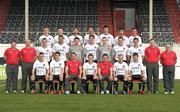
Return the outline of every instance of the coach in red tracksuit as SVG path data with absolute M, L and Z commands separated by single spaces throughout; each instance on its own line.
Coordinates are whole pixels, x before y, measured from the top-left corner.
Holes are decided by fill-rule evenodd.
M 165 50 L 165 51 L 161 53 L 160 60 L 161 58 L 161 63 L 163 66 L 163 73 L 164 87 L 165 91 L 164 89 L 164 94 L 170 94 L 168 93 L 174 94 L 174 89 L 173 91 L 174 85 L 175 70 L 175 66 L 177 59 L 176 53 L 173 51 L 172 50 L 172 46 L 170 45 L 166 45 Z
M 98 63 L 98 73 L 99 77 L 100 85 L 101 94 L 104 94 L 105 90 L 104 89 L 104 82 L 102 81 L 107 81 L 108 83 L 106 90 L 106 94 L 109 94 L 111 90 L 113 77 L 112 70 L 112 66 L 113 68 L 112 62 L 109 61 L 109 59 L 108 54 L 103 54 L 102 59 L 102 61 Z
M 145 53 L 146 65 L 147 81 L 147 84 L 148 94 L 152 94 L 152 77 L 153 79 L 153 89 L 154 87 L 153 92 L 156 94 L 158 94 L 158 90 L 159 74 L 159 64 L 158 64 L 160 56 L 160 49 L 157 47 L 155 42 L 154 39 L 151 39 L 150 42 L 150 46 L 145 49 Z
M 26 47 L 24 47 L 21 51 L 22 67 L 22 77 L 21 88 L 21 92 L 23 95 L 26 90 L 27 80 L 28 77 L 29 79 L 29 83 L 30 89 L 31 91 L 31 82 L 30 84 L 31 80 L 30 82 L 31 77 L 30 79 L 32 72 L 33 64 L 36 58 L 36 52 L 35 48 L 31 47 L 31 40 L 26 40 L 25 43 Z
M 6 61 L 6 71 L 7 75 L 6 84 L 5 93 L 8 94 L 11 90 L 11 84 L 12 86 L 12 90 L 16 95 L 17 91 L 17 87 L 18 73 L 18 64 L 20 56 L 20 52 L 16 47 L 16 41 L 13 40 L 11 43 L 11 47 L 5 50 L 4 57 Z

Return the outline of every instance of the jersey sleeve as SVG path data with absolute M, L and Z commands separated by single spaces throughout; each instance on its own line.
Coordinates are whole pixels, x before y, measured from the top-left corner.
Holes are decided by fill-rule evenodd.
M 49 69 L 49 65 L 47 61 L 45 64 L 46 69 Z
M 66 67 L 65 66 L 64 62 L 62 62 L 62 68 Z
M 51 61 L 50 66 L 51 70 L 53 67 L 53 61 Z
M 34 70 L 37 66 L 37 61 L 35 61 L 35 63 L 33 64 L 33 68 Z
M 140 64 L 141 70 L 142 71 L 146 70 L 145 69 L 143 64 L 142 63 Z

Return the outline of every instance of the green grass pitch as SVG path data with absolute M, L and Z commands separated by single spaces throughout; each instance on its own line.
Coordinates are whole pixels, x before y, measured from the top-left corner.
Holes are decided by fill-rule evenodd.
M 74 94 L 70 95 L 46 95 L 42 94 L 32 95 L 28 93 L 21 95 L 20 93 L 16 94 L 12 94 L 5 95 L 3 92 L 4 87 L 0 86 L 1 93 L 0 94 L 0 112 L 180 112 L 180 81 L 176 81 L 175 86 L 175 94 L 173 95 L 164 95 L 163 92 L 162 80 L 159 86 L 160 90 L 160 94 L 158 95 L 147 95 L 149 94 L 141 95 L 136 94 L 132 95 L 98 95 L 89 94 L 83 95 L 78 95 Z

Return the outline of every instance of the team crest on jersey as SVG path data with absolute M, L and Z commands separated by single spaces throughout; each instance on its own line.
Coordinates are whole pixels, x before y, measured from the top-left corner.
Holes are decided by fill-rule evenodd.
M 138 49 L 138 51 L 141 51 L 141 49 Z
M 49 50 L 45 50 L 48 52 L 49 52 Z
M 125 68 L 124 64 L 122 67 Z
M 137 65 L 140 67 L 140 64 Z
M 45 66 L 45 64 L 42 65 Z
M 125 50 L 125 48 L 122 49 Z

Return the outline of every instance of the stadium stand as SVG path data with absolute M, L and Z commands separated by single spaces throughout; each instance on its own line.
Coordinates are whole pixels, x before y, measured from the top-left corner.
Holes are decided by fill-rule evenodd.
M 29 25 L 30 34 L 31 38 L 36 41 L 37 38 L 32 38 L 37 36 L 44 26 L 48 26 L 50 29 L 50 31 L 55 33 L 58 27 L 63 27 L 65 30 L 65 32 L 71 32 L 73 27 L 77 27 L 80 28 L 81 32 L 86 32 L 88 26 L 90 25 L 94 27 L 94 28 L 96 32 L 98 28 L 98 24 L 97 7 L 98 3 L 97 0 L 85 0 L 87 1 L 81 0 L 65 0 L 61 1 L 57 0 L 50 1 L 52 0 L 31 0 L 29 4 L 29 9 L 30 13 L 29 20 L 30 24 Z M 0 36 L 5 38 L 0 38 L 0 42 L 4 43 L 8 43 L 12 36 L 13 37 L 17 37 L 18 41 L 18 42 L 22 43 L 23 42 L 21 38 L 24 34 L 25 33 L 21 33 L 17 34 L 17 32 L 24 32 L 24 18 L 25 20 L 24 13 L 24 5 L 25 5 L 23 0 L 19 1 L 20 0 L 11 0 L 10 10 L 3 27 L 3 32 L 6 32 Z M 3 39 L 6 38 L 9 37 L 8 39 Z M 10 32 L 12 33 L 7 33 Z
M 172 28 L 169 21 L 168 17 L 166 13 L 166 8 L 164 4 L 164 0 L 155 0 L 153 3 L 153 26 L 153 34 L 156 39 L 160 45 L 163 42 L 172 42 Z M 149 22 L 148 17 L 149 19 L 149 9 L 148 0 L 138 0 L 137 2 L 138 6 L 137 8 L 138 12 L 139 24 L 139 28 L 142 34 L 144 44 L 145 43 L 149 42 L 148 41 Z

